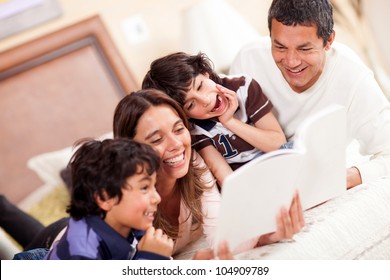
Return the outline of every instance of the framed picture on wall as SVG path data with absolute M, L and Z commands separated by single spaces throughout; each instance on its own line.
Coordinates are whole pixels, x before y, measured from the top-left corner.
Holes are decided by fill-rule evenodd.
M 0 40 L 7 37 L 30 28 L 58 17 L 62 15 L 62 10 L 57 0 L 31 0 L 27 1 L 23 0 L 0 0 Z
M 0 53 L 0 190 L 11 202 L 18 203 L 25 199 L 47 183 L 27 166 L 28 161 L 33 157 L 69 147 L 78 139 L 86 137 L 95 138 L 112 131 L 112 119 L 116 105 L 126 94 L 139 89 L 138 83 L 120 55 L 103 22 L 97 14 L 19 45 Z M 53 161 L 46 162 L 45 166 L 56 166 Z

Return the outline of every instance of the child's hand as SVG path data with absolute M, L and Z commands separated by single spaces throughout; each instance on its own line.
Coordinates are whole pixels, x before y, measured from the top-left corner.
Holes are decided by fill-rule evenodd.
M 222 85 L 216 85 L 217 90 L 222 93 L 227 99 L 229 103 L 228 105 L 228 109 L 218 118 L 221 123 L 224 124 L 234 117 L 233 116 L 238 107 L 238 103 L 237 94 L 233 91 L 221 86 Z
M 162 255 L 168 257 L 172 256 L 173 246 L 174 244 L 172 239 L 167 236 L 161 229 L 155 229 L 154 227 L 150 227 L 146 232 L 144 236 L 141 239 L 138 245 L 138 250 L 141 251 L 146 251 L 151 252 Z

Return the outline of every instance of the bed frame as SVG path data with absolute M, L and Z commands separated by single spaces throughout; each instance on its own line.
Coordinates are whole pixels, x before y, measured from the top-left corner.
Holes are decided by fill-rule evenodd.
M 18 203 L 42 185 L 36 174 L 27 168 L 26 162 L 34 155 L 52 151 L 71 145 L 78 139 L 84 137 L 96 137 L 112 130 L 112 119 L 115 106 L 124 95 L 138 89 L 138 85 L 119 54 L 99 16 L 95 16 L 34 40 L 0 53 L 0 193 L 6 195 L 11 202 Z

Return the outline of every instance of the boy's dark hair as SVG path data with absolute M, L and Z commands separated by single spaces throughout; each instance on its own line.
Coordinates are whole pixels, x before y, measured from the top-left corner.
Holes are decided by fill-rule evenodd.
M 317 33 L 318 37 L 323 39 L 325 46 L 330 37 L 333 32 L 334 21 L 333 18 L 333 9 L 329 0 L 273 0 L 268 13 L 268 27 L 271 34 L 272 18 L 283 24 L 289 26 L 295 25 L 316 26 L 317 28 Z
M 102 141 L 85 138 L 76 142 L 74 146 L 79 146 L 69 162 L 72 176 L 71 203 L 66 210 L 73 218 L 77 220 L 89 215 L 98 215 L 104 219 L 106 212 L 100 208 L 96 202 L 95 196 L 97 195 L 103 199 L 108 199 L 102 195 L 105 194 L 109 198 L 118 197 L 119 202 L 122 197 L 122 188 L 126 187 L 126 180 L 135 174 L 139 174 L 146 170 L 147 174 L 152 175 L 159 167 L 160 162 L 159 157 L 156 153 L 149 145 L 136 142 L 130 139 L 121 138 L 113 139 L 107 139 Z
M 154 88 L 163 91 L 180 104 L 183 105 L 186 97 L 186 93 L 191 87 L 193 79 L 198 75 L 208 73 L 210 77 L 210 79 L 217 83 L 222 82 L 218 75 L 213 69 L 213 65 L 210 59 L 203 53 L 199 53 L 196 55 L 192 55 L 182 52 L 177 52 L 154 60 L 151 64 L 150 69 L 144 78 L 142 84 L 142 89 Z

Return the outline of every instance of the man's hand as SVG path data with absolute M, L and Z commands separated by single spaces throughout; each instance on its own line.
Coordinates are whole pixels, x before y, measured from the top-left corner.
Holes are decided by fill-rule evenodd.
M 347 189 L 349 189 L 358 185 L 362 184 L 362 181 L 361 176 L 359 170 L 355 167 L 351 167 L 347 169 Z

